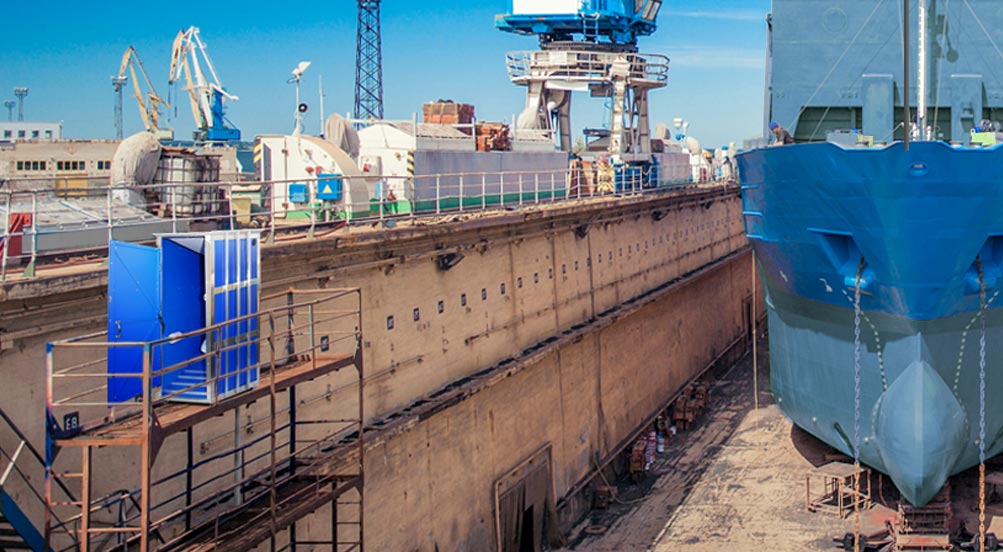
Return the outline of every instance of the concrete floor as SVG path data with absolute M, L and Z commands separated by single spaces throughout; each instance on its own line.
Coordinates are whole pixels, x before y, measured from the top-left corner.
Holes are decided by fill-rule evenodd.
M 787 421 L 772 403 L 768 380 L 767 354 L 760 355 L 760 410 L 753 410 L 751 358 L 747 358 L 714 384 L 710 406 L 691 431 L 680 433 L 666 448 L 643 483 L 636 485 L 620 483 L 617 502 L 607 509 L 594 511 L 572 532 L 567 549 L 592 552 L 623 551 L 669 552 L 678 550 L 717 552 L 722 550 L 829 551 L 837 549 L 833 539 L 854 530 L 853 514 L 842 520 L 831 514 L 808 512 L 805 508 L 805 472 L 826 462 L 826 455 L 834 451 Z M 964 519 L 969 530 L 976 528 L 977 470 L 970 470 L 952 479 L 955 518 Z M 899 495 L 883 476 L 873 474 L 875 508 L 861 514 L 865 533 L 893 517 Z M 988 509 L 992 530 L 1003 521 L 1003 506 L 994 503 Z

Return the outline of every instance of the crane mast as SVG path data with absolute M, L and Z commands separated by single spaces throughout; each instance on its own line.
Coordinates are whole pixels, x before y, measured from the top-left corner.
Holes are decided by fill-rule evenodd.
M 178 32 L 173 45 L 170 78 L 169 83 L 172 85 L 184 76 L 185 82 L 184 90 L 188 92 L 191 108 L 197 129 L 193 136 L 196 141 L 225 142 L 240 140 L 240 131 L 232 125 L 224 115 L 224 101 L 237 101 L 238 97 L 226 91 L 199 35 L 199 29 L 194 26 Z
M 138 104 L 141 118 L 146 131 L 153 133 L 159 140 L 173 140 L 173 129 L 161 129 L 159 125 L 160 107 L 170 108 L 170 104 L 159 97 L 134 47 L 130 45 L 123 55 L 118 76 L 111 78 L 117 94 L 116 117 L 117 133 L 120 139 L 122 133 L 121 108 L 121 89 L 130 79 L 133 85 L 134 96 Z M 140 74 L 148 90 L 145 95 L 140 85 Z

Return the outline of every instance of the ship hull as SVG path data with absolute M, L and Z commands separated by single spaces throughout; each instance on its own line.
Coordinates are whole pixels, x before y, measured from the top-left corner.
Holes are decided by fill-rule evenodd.
M 1001 150 L 960 150 L 941 144 L 915 144 L 910 152 L 898 145 L 880 149 L 848 150 L 829 144 L 811 144 L 757 151 L 739 156 L 747 234 L 755 249 L 766 293 L 769 320 L 772 388 L 779 408 L 796 424 L 849 456 L 858 442 L 861 462 L 890 475 L 905 498 L 920 506 L 939 492 L 947 477 L 979 463 L 980 423 L 985 420 L 985 453 L 990 457 L 1003 450 L 1003 403 L 994 400 L 1003 388 L 999 379 L 999 343 L 1003 335 L 1003 313 L 996 302 L 1003 229 L 1003 181 L 986 168 L 1000 162 Z M 859 392 L 855 375 L 855 327 L 853 303 L 858 274 L 861 285 Z M 985 322 L 986 402 L 980 402 L 980 340 Z M 988 305 L 982 309 L 979 291 L 984 284 Z

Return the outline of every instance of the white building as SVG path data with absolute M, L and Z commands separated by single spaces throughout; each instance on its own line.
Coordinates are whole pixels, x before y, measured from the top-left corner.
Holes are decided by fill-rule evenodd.
M 0 122 L 0 141 L 7 142 L 33 140 L 40 140 L 47 141 L 58 140 L 62 138 L 62 123 L 19 121 L 9 121 L 7 122 Z

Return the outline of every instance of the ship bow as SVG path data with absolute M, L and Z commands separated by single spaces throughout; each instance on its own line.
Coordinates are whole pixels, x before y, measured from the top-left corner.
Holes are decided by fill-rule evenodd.
M 965 413 L 957 399 L 938 373 L 927 362 L 917 361 L 911 364 L 893 383 L 882 396 L 877 415 L 877 437 L 880 454 L 888 473 L 904 496 L 912 505 L 923 506 L 940 491 L 954 467 L 963 448 L 967 431 Z

